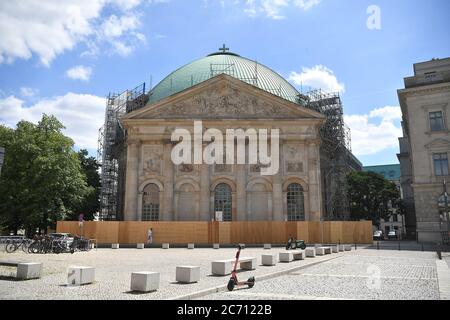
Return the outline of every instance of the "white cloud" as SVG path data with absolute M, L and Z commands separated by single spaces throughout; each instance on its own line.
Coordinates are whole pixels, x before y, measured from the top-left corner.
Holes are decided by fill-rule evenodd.
M 320 0 L 296 0 L 295 3 L 295 5 L 306 11 L 317 5 L 322 1 Z
M 78 147 L 83 148 L 96 149 L 97 145 L 98 129 L 103 125 L 105 108 L 105 98 L 87 94 L 77 94 L 69 92 L 65 95 L 42 100 L 28 107 L 26 106 L 24 101 L 13 96 L 10 96 L 4 99 L 0 99 L 0 123 L 13 127 L 22 119 L 36 123 L 41 119 L 43 113 L 55 115 L 63 124 L 66 128 L 63 132 L 73 139 Z
M 81 65 L 78 65 L 67 70 L 66 72 L 66 76 L 72 79 L 76 80 L 89 81 L 90 77 L 92 73 L 92 68 Z
M 322 0 L 246 0 L 245 5 L 244 12 L 251 17 L 255 17 L 259 14 L 265 15 L 267 17 L 276 20 L 283 19 L 286 17 L 281 13 L 289 7 L 295 7 L 299 8 L 304 11 L 306 11 L 319 4 Z
M 31 0 L 9 1 L 0 1 L 0 63 L 11 63 L 18 59 L 28 60 L 34 56 L 38 56 L 43 65 L 49 66 L 56 57 L 64 52 L 72 50 L 79 44 L 83 44 L 88 48 L 82 55 L 96 56 L 103 49 L 112 48 L 112 52 L 122 54 L 132 52 L 136 48 L 130 44 L 137 41 L 145 43 L 145 36 L 138 30 L 143 26 L 140 22 L 141 16 L 138 12 L 138 7 L 144 3 L 149 4 L 165 3 L 169 0 L 66 0 L 62 1 L 44 0 Z
M 20 95 L 24 97 L 33 97 L 39 93 L 39 90 L 34 88 L 26 87 L 21 87 L 20 90 Z
M 352 144 L 352 150 L 354 154 L 358 156 L 365 155 L 372 155 L 390 148 L 398 148 L 398 138 L 402 136 L 402 131 L 401 127 L 398 123 L 402 116 L 400 107 L 396 106 L 386 106 L 386 107 L 374 109 L 369 114 L 359 115 L 345 115 L 344 117 L 345 123 L 351 128 Z M 375 120 L 382 120 L 380 121 L 373 121 Z
M 317 65 L 311 68 L 302 67 L 302 73 L 293 72 L 292 71 L 288 79 L 298 86 L 308 86 L 315 89 L 321 89 L 327 92 L 334 92 L 345 93 L 345 85 L 337 80 L 337 78 L 332 70 L 322 65 Z

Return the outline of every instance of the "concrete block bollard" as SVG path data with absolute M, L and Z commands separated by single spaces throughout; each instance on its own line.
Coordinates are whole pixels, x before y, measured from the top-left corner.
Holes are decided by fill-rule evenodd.
M 144 243 L 138 243 L 137 245 L 137 249 L 144 249 L 144 245 L 145 247 Z
M 19 279 L 24 280 L 40 278 L 41 277 L 42 269 L 42 263 L 24 262 L 18 264 L 16 278 Z
M 279 255 L 279 261 L 282 262 L 288 262 L 288 263 L 292 261 L 293 261 L 293 256 L 292 252 L 280 252 Z
M 117 243 L 113 243 L 111 246 L 112 249 L 119 249 L 120 245 Z
M 188 249 L 194 249 L 195 246 L 194 243 L 189 243 L 188 245 Z
M 162 249 L 169 249 L 169 243 L 163 243 L 162 245 Z
M 262 265 L 265 266 L 272 266 L 276 265 L 277 261 L 277 257 L 276 253 L 272 253 L 274 254 L 263 254 L 262 257 Z
M 264 249 L 271 249 L 271 244 L 264 244 Z
M 84 285 L 93 283 L 95 280 L 95 269 L 94 267 L 86 266 L 72 266 L 68 268 L 68 285 Z
M 154 272 L 143 271 L 141 272 L 133 272 L 131 275 L 131 283 L 130 287 L 132 291 L 146 292 L 155 291 L 159 288 L 160 277 L 160 273 Z
M 198 266 L 177 266 L 176 269 L 176 280 L 177 282 L 186 283 L 192 283 L 200 281 L 200 267 Z
M 219 249 L 220 247 L 220 245 L 218 244 L 213 244 L 213 249 Z

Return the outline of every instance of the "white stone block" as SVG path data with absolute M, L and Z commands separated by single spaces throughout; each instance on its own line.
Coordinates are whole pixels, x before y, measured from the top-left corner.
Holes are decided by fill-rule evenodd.
M 144 249 L 144 243 L 138 243 L 137 245 L 137 249 Z
M 306 247 L 305 252 L 306 257 L 315 257 L 316 255 L 316 248 L 307 248 Z
M 345 250 L 344 245 L 339 245 L 339 251 L 342 252 Z
M 188 249 L 194 249 L 195 246 L 194 243 L 189 243 L 188 245 Z
M 316 255 L 320 255 L 321 256 L 325 254 L 325 250 L 324 247 L 317 247 L 316 249 L 315 247 L 316 253 Z
M 112 245 L 112 249 L 119 249 L 119 247 L 120 247 L 118 243 L 113 243 Z
M 344 245 L 344 250 L 347 251 L 351 251 L 351 245 Z
M 271 244 L 264 244 L 264 249 L 271 249 Z
M 232 260 L 219 260 L 215 261 L 212 261 L 211 265 L 212 269 L 212 274 L 215 275 L 227 275 L 231 273 L 232 267 Z
M 163 243 L 162 245 L 162 249 L 169 249 L 169 243 Z
M 198 266 L 177 266 L 176 269 L 176 280 L 177 282 L 188 283 L 198 282 L 200 279 L 200 267 Z
M 331 254 L 332 252 L 332 248 L 330 247 L 323 247 L 325 252 L 325 254 Z
M 246 257 L 244 258 L 240 258 L 240 268 L 244 270 L 252 270 L 256 269 L 256 257 L 249 257 L 251 258 Z
M 133 272 L 131 275 L 131 286 L 130 286 L 132 291 L 137 291 L 144 292 L 155 291 L 160 288 L 159 287 L 160 277 L 160 273 L 156 272 L 153 272 L 144 271 L 140 272 Z
M 280 252 L 279 255 L 279 261 L 282 262 L 289 262 L 293 261 L 293 256 L 292 252 Z
M 277 257 L 276 253 L 272 253 L 274 254 L 263 254 L 262 257 L 262 265 L 267 266 L 272 266 L 276 265 L 277 261 Z
M 295 260 L 304 260 L 305 258 L 305 251 L 303 250 L 299 250 L 295 251 L 292 251 L 294 261 Z
M 39 278 L 41 277 L 42 269 L 42 263 L 38 263 L 28 262 L 29 263 L 24 262 L 23 263 L 19 263 L 17 267 L 17 271 L 16 278 L 23 280 L 34 279 Z
M 338 253 L 339 251 L 339 246 L 337 245 L 333 245 L 332 248 L 332 252 L 334 253 Z
M 94 267 L 84 266 L 71 266 L 68 270 L 68 285 L 81 285 L 90 284 L 94 282 L 95 280 L 95 269 Z
M 220 245 L 218 244 L 213 244 L 213 249 L 219 249 L 220 247 Z

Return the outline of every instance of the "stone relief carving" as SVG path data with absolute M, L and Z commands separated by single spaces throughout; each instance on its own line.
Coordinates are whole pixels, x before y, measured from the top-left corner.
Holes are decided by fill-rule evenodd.
M 214 172 L 217 173 L 231 173 L 232 171 L 232 167 L 231 165 L 223 164 L 215 164 L 214 167 Z
M 299 115 L 288 109 L 268 102 L 256 97 L 227 86 L 221 89 L 216 85 L 203 92 L 185 100 L 165 107 L 157 111 L 150 112 L 143 117 L 146 118 L 180 118 L 199 117 L 208 119 L 227 118 L 231 117 L 242 118 L 284 118 L 289 117 L 298 119 Z
M 284 145 L 285 155 L 284 153 L 285 163 L 285 172 L 290 173 L 300 173 L 304 172 L 304 168 L 302 160 L 302 154 L 301 147 L 297 145 Z
M 295 162 L 287 161 L 286 166 L 287 164 L 287 172 L 294 173 L 298 173 L 303 172 L 303 163 L 301 162 Z
M 163 153 L 162 146 L 144 146 L 143 149 L 143 170 L 145 174 L 153 174 L 162 175 L 162 155 Z
M 181 173 L 190 173 L 194 171 L 194 165 L 192 164 L 182 164 L 178 165 L 178 171 Z

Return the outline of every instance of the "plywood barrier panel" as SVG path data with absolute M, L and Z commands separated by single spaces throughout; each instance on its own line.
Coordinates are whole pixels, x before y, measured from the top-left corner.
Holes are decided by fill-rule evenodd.
M 305 221 L 301 221 L 296 223 L 297 231 L 297 239 L 299 240 L 303 240 L 307 243 L 311 242 L 310 241 L 309 238 L 309 222 Z
M 220 222 L 219 227 L 219 237 L 218 237 L 220 245 L 221 244 L 230 244 L 231 242 L 231 228 L 232 222 Z
M 284 222 L 270 222 L 269 229 L 270 227 L 270 231 L 269 233 L 267 239 L 263 239 L 262 243 L 283 244 L 287 243 L 288 238 L 288 234 L 286 224 L 288 223 Z M 294 227 L 293 234 L 296 235 L 296 223 L 294 222 L 295 223 L 291 223 Z M 268 241 L 263 241 L 266 240 Z
M 103 221 L 101 222 L 97 222 L 98 224 L 96 230 L 96 238 L 98 243 L 118 243 L 119 239 L 119 226 L 120 222 L 107 221 Z
M 349 244 L 350 244 L 354 243 L 356 239 L 355 236 L 355 226 L 357 222 L 347 221 L 343 226 L 343 236 L 342 243 Z
M 310 220 L 308 229 L 309 233 L 309 242 L 312 243 L 321 243 L 322 239 L 322 233 L 321 235 L 322 230 L 320 221 L 311 221 Z
M 341 242 L 342 243 L 343 236 L 342 235 L 342 228 L 343 222 L 337 221 L 331 221 L 330 224 L 330 238 L 327 242 L 332 244 L 336 243 L 336 244 Z

